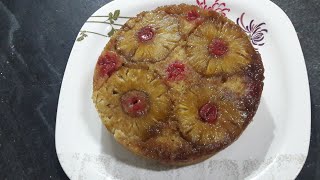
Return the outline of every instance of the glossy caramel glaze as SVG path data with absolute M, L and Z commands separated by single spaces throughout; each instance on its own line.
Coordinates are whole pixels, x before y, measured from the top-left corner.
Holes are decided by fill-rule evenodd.
M 99 58 L 95 69 L 93 89 L 93 100 L 102 121 L 117 141 L 135 154 L 155 160 L 165 164 L 176 165 L 184 165 L 196 163 L 206 159 L 228 146 L 238 138 L 251 121 L 257 110 L 263 89 L 264 69 L 260 55 L 252 46 L 247 35 L 234 23 L 225 17 L 213 11 L 207 11 L 191 5 L 182 4 L 178 5 L 160 7 L 152 11 L 143 12 L 132 18 L 112 37 Z

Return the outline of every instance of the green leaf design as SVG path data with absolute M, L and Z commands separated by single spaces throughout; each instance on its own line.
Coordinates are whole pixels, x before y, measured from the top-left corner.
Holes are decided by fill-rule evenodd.
M 109 38 L 110 37 L 114 34 L 116 30 L 112 27 L 112 28 L 108 34 Z
M 79 37 L 75 40 L 80 41 L 84 40 L 84 38 L 88 36 L 85 31 L 81 31 L 83 32 L 80 32 L 80 37 Z
M 108 20 L 112 20 L 113 19 L 113 15 L 111 11 L 109 14 Z
M 120 15 L 120 10 L 115 10 L 114 14 L 113 15 L 113 20 L 117 20 Z
M 119 24 L 114 23 L 120 18 L 131 18 L 129 17 L 121 17 L 120 14 L 120 10 L 118 9 L 113 12 L 109 12 L 108 16 L 91 16 L 94 17 L 107 17 L 108 19 L 104 21 L 88 21 L 86 22 L 95 23 L 102 23 L 109 24 L 111 26 L 111 30 L 108 32 L 107 36 L 96 32 L 90 31 L 82 31 L 81 30 L 80 35 L 77 39 L 77 41 L 81 41 L 85 39 L 88 35 L 86 34 L 89 33 L 94 34 L 106 37 L 110 37 L 114 35 L 114 33 L 119 29 L 115 29 L 114 26 L 121 26 L 123 25 Z
M 77 41 L 81 41 L 85 38 L 82 36 L 81 36 L 77 38 Z

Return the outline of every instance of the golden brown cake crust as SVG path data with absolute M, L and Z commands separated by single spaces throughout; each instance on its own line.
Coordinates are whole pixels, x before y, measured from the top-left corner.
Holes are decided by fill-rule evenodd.
M 196 6 L 181 4 L 182 5 L 163 6 L 149 12 L 143 12 L 132 18 L 117 32 L 113 35 L 101 54 L 96 64 L 93 83 L 93 101 L 103 123 L 118 142 L 135 154 L 170 165 L 189 165 L 205 160 L 225 148 L 237 139 L 250 123 L 257 110 L 263 89 L 264 69 L 260 55 L 252 46 L 246 34 L 235 23 L 218 13 L 201 9 Z

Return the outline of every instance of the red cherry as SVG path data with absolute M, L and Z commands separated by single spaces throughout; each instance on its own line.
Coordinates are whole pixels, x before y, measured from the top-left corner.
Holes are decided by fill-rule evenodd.
M 182 80 L 184 78 L 185 74 L 185 66 L 184 64 L 179 62 L 175 62 L 175 63 L 169 65 L 166 71 L 167 72 L 167 76 L 168 80 Z
M 144 92 L 133 90 L 135 91 L 130 91 L 124 94 L 121 98 L 121 102 L 122 108 L 129 116 L 134 117 L 138 117 L 142 116 L 147 113 L 147 112 L 149 109 L 149 102 L 147 94 L 144 93 Z
M 192 10 L 188 12 L 187 16 L 187 20 L 192 21 L 197 19 L 201 16 L 200 15 L 196 10 Z
M 218 56 L 218 57 L 223 55 L 227 53 L 228 49 L 227 43 L 221 39 L 214 39 L 208 47 L 209 53 L 214 56 Z
M 150 27 L 151 26 L 148 26 L 141 28 L 138 32 L 137 34 L 138 38 L 140 41 L 141 42 L 146 42 L 152 40 L 155 34 L 155 32 L 154 28 Z
M 209 102 L 210 103 L 207 103 L 200 108 L 199 112 L 199 116 L 200 116 L 202 121 L 209 123 L 213 123 L 216 122 L 217 118 L 217 114 L 218 112 L 217 108 L 214 104 Z
M 107 53 L 99 57 L 98 64 L 98 65 L 100 68 L 100 75 L 103 76 L 111 76 L 112 73 L 116 71 L 119 65 L 119 58 L 116 53 L 111 52 L 107 52 Z

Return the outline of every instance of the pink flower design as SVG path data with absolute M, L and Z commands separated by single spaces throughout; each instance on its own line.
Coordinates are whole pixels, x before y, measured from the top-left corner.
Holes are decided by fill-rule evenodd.
M 213 4 L 211 5 L 207 5 L 206 0 L 202 0 L 202 2 L 199 1 L 201 0 L 196 0 L 197 3 L 199 7 L 207 10 L 212 10 L 222 14 L 225 16 L 226 16 L 226 12 L 230 12 L 230 9 L 228 8 L 226 8 L 226 3 L 222 3 L 218 2 L 221 0 L 214 0 Z

